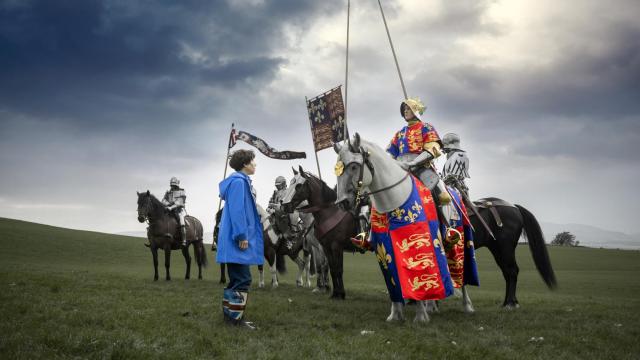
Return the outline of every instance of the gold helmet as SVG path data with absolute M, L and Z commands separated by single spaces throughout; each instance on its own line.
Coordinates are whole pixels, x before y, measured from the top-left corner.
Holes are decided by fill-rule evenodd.
M 421 116 L 424 112 L 426 108 L 426 106 L 422 103 L 420 99 L 416 97 L 417 98 L 410 98 L 406 99 L 401 103 L 400 110 L 401 116 L 405 116 L 404 115 L 403 109 L 405 105 L 409 107 L 412 111 L 414 113 L 415 117 L 421 120 Z

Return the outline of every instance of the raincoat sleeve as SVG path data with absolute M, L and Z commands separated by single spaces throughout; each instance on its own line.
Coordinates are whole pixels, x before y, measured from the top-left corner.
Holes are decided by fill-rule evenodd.
M 241 180 L 230 182 L 226 197 L 225 211 L 229 211 L 229 216 L 231 223 L 231 236 L 234 241 L 248 240 L 248 231 L 247 216 L 248 212 L 245 208 L 247 192 L 245 188 L 245 184 Z

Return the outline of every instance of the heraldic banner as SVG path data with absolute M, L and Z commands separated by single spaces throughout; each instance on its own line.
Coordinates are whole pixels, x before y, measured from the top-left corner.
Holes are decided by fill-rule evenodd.
M 333 144 L 344 140 L 345 134 L 345 112 L 341 90 L 341 86 L 339 86 L 325 93 L 307 101 L 307 107 L 312 131 L 314 146 L 316 152 L 333 146 Z
M 282 151 L 278 151 L 270 146 L 263 140 L 253 135 L 243 131 L 239 131 L 236 133 L 235 129 L 232 129 L 229 144 L 229 148 L 233 147 L 236 143 L 237 139 L 243 141 L 255 147 L 263 154 L 268 157 L 276 159 L 287 160 L 293 159 L 306 158 L 306 152 Z

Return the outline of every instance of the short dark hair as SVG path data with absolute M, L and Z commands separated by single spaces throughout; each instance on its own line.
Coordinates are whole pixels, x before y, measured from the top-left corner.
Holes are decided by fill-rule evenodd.
M 255 157 L 255 153 L 251 150 L 247 150 L 241 149 L 236 151 L 232 154 L 230 159 L 229 164 L 234 170 L 239 171 L 247 164 L 249 164 Z

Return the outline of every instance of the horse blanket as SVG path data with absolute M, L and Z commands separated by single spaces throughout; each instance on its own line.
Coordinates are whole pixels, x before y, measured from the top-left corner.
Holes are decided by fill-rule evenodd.
M 392 301 L 402 301 L 402 299 L 427 300 L 439 300 L 451 295 L 453 291 L 453 285 L 441 240 L 438 236 L 438 230 L 439 224 L 434 202 L 430 191 L 416 178 L 412 177 L 414 186 L 410 195 L 403 205 L 386 214 L 380 214 L 373 207 L 371 217 L 372 230 L 371 243 L 372 247 L 376 252 L 389 292 Z

